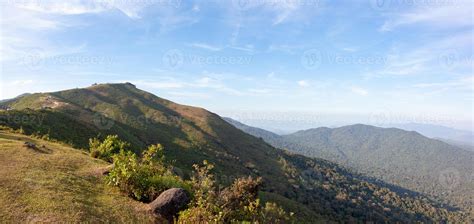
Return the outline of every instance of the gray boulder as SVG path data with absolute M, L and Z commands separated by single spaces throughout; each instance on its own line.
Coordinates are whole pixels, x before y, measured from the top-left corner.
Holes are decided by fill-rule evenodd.
M 178 213 L 186 208 L 187 204 L 190 202 L 190 198 L 188 194 L 184 189 L 178 188 L 172 188 L 165 191 L 158 196 L 154 201 L 149 204 L 151 210 L 155 216 L 168 220 L 168 222 L 173 223 L 174 217 L 177 217 Z

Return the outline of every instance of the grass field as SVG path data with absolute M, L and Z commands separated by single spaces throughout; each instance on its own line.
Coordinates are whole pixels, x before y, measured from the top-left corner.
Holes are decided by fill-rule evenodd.
M 120 193 L 116 189 L 105 184 L 98 171 L 109 164 L 102 161 L 91 158 L 84 152 L 59 144 L 31 138 L 21 135 L 0 131 L 0 221 L 8 223 L 43 222 L 74 222 L 101 223 L 105 222 L 150 223 L 154 221 L 147 212 L 146 205 L 135 201 Z M 37 145 L 39 149 L 33 149 L 22 146 L 25 141 L 32 142 Z

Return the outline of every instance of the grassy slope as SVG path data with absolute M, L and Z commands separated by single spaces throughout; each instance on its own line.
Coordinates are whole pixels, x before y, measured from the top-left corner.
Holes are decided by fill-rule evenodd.
M 1 166 L 0 173 L 0 221 L 5 222 L 13 222 L 17 223 L 30 222 L 91 222 L 95 223 L 102 222 L 152 222 L 151 216 L 146 213 L 146 208 L 144 204 L 136 202 L 121 194 L 114 188 L 105 185 L 103 181 L 95 172 L 102 167 L 107 166 L 105 162 L 91 158 L 83 152 L 60 144 L 34 139 L 21 135 L 0 131 L 0 162 Z M 22 146 L 25 141 L 34 142 L 38 145 L 44 145 L 47 147 L 34 150 Z

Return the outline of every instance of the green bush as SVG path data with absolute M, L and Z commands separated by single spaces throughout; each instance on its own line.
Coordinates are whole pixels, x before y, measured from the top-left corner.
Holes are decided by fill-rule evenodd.
M 149 179 L 152 189 L 149 190 L 154 192 L 154 195 L 157 195 L 162 192 L 168 189 L 173 188 L 181 188 L 185 190 L 189 193 L 191 193 L 192 189 L 190 184 L 182 180 L 180 177 L 172 175 L 166 175 L 160 176 L 156 175 L 158 176 L 154 176 Z
M 134 153 L 130 151 L 120 150 L 120 152 L 112 156 L 114 166 L 107 177 L 107 182 L 112 185 L 117 186 L 125 193 L 137 200 L 147 202 L 151 201 L 155 198 L 162 192 L 170 188 L 177 187 L 189 190 L 191 189 L 189 185 L 184 182 L 181 178 L 172 174 L 169 167 L 165 166 L 163 162 L 164 158 L 163 153 L 163 147 L 160 145 L 152 145 L 144 152 L 141 159 Z
M 119 139 L 120 138 L 116 135 L 108 135 L 105 140 L 101 142 L 98 138 L 89 139 L 89 146 L 90 154 L 92 157 L 102 159 L 109 162 L 112 162 L 112 157 L 113 155 L 118 153 L 123 150 L 127 150 L 130 146 L 130 144 Z

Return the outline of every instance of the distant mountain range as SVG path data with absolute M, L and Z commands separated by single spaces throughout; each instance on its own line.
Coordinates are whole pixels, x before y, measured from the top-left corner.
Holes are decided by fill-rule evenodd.
M 451 143 L 463 145 L 474 146 L 474 133 L 468 131 L 460 130 L 455 129 L 438 125 L 427 124 L 411 123 L 406 124 L 393 124 L 388 126 L 398 128 L 405 130 L 411 131 L 415 131 L 427 137 L 432 138 L 436 138 L 441 140 L 445 140 L 449 143 Z
M 425 193 L 444 201 L 468 208 L 472 207 L 474 192 L 474 182 L 472 172 L 474 168 L 474 153 L 438 140 L 428 138 L 416 132 L 392 128 L 382 128 L 360 124 L 334 128 L 323 127 L 302 131 L 287 135 L 278 135 L 262 129 L 251 127 L 226 117 L 227 121 L 243 131 L 263 139 L 275 147 L 287 149 L 296 153 L 316 158 L 322 158 L 339 164 L 358 172 L 416 191 Z M 444 175 L 450 175 L 454 179 L 446 180 Z
M 415 192 L 359 175 L 326 160 L 310 158 L 287 151 L 275 148 L 263 141 L 236 128 L 217 115 L 204 109 L 177 104 L 136 88 L 132 83 L 124 84 L 100 84 L 85 88 L 48 93 L 38 93 L 24 96 L 0 104 L 13 109 L 0 111 L 0 126 L 5 126 L 23 133 L 43 138 L 67 143 L 77 148 L 87 148 L 90 138 L 116 134 L 122 139 L 130 143 L 137 153 L 148 145 L 160 143 L 165 147 L 166 158 L 177 168 L 176 172 L 185 178 L 190 176 L 192 165 L 207 160 L 215 165 L 215 176 L 219 183 L 227 185 L 237 177 L 246 176 L 261 176 L 265 184 L 259 195 L 262 201 L 273 201 L 283 206 L 286 210 L 295 212 L 299 223 L 384 222 L 461 222 L 469 219 L 463 212 L 449 211 L 439 204 Z M 464 175 L 465 160 L 458 160 L 454 152 L 449 158 L 459 163 L 458 171 Z M 339 139 L 349 144 L 353 144 L 359 142 L 349 135 L 347 139 Z M 260 135 L 267 139 L 281 139 L 276 134 Z M 302 148 L 301 154 L 310 154 L 311 148 Z M 367 148 L 367 152 L 373 152 L 378 156 L 377 149 Z M 404 157 L 407 163 L 419 160 Z M 393 145 L 398 141 L 406 141 L 402 138 L 393 140 Z M 305 133 L 299 133 L 300 137 L 305 139 Z M 331 143 L 325 151 L 332 152 L 329 147 Z M 343 155 L 335 153 L 336 158 Z M 439 160 L 446 161 L 444 157 Z

